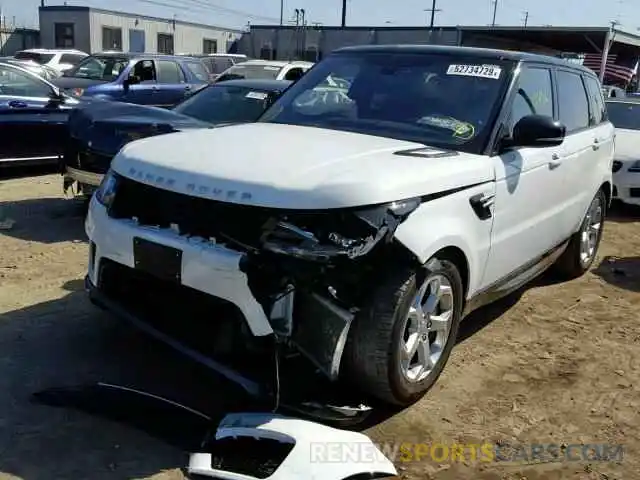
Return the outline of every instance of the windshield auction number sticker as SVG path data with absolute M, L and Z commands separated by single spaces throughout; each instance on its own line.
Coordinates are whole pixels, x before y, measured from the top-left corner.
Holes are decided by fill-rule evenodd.
M 498 66 L 494 65 L 467 65 L 453 64 L 448 67 L 447 72 L 448 75 L 455 75 L 495 79 L 499 79 L 501 74 L 502 69 Z

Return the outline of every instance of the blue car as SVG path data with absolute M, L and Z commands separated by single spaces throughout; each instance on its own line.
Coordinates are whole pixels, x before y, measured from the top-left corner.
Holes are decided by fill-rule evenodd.
M 51 81 L 64 92 L 77 97 L 85 98 L 90 97 L 137 104 L 169 108 L 177 104 L 209 83 L 209 74 L 203 63 L 197 58 L 181 56 L 125 53 L 96 53 L 81 61 L 78 65 L 67 71 L 59 78 Z

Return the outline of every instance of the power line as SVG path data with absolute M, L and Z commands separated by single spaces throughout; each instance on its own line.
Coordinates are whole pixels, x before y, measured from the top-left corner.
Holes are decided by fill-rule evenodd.
M 154 0 L 136 0 L 140 2 L 174 9 L 193 8 L 211 13 L 212 10 L 217 11 L 231 15 L 257 20 L 261 20 L 271 22 L 278 23 L 279 19 L 272 17 L 256 15 L 243 11 L 228 8 L 200 0 L 169 0 L 173 3 L 168 3 L 168 1 Z

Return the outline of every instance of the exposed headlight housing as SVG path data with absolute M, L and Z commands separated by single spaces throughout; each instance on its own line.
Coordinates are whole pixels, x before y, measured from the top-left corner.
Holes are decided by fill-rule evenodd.
M 291 218 L 273 219 L 265 227 L 265 233 L 262 238 L 264 249 L 273 253 L 285 255 L 307 260 L 325 262 L 335 258 L 356 258 L 367 254 L 384 239 L 390 239 L 400 223 L 421 204 L 419 197 L 357 210 L 317 213 L 314 220 L 309 214 L 302 220 L 303 215 L 292 214 Z M 340 216 L 343 222 L 335 222 L 328 220 Z M 345 216 L 346 221 L 357 225 L 344 225 Z M 298 224 L 304 222 L 304 226 Z
M 116 192 L 119 178 L 117 174 L 110 169 L 103 178 L 101 183 L 99 187 L 95 193 L 96 200 L 101 204 L 107 208 L 109 208 L 113 202 L 115 197 Z
M 75 88 L 71 90 L 73 96 L 77 97 L 81 97 L 84 93 L 84 89 L 82 88 Z

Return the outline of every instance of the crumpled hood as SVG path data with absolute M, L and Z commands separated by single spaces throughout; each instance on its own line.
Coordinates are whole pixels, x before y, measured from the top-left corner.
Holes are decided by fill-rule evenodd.
M 211 125 L 188 116 L 182 115 L 167 109 L 119 102 L 101 101 L 94 101 L 78 109 L 69 117 L 69 134 L 83 146 L 106 155 L 114 155 L 128 142 L 142 138 L 194 128 L 207 128 Z
M 616 129 L 615 146 L 615 159 L 621 161 L 633 161 L 640 160 L 640 151 L 637 146 L 640 144 L 640 131 L 636 130 L 620 129 Z
M 298 209 L 323 209 L 362 206 L 436 193 L 489 181 L 494 178 L 492 164 L 488 157 L 442 150 L 411 142 L 347 132 L 281 124 L 256 123 L 185 132 L 134 141 L 125 146 L 114 159 L 112 166 L 116 172 L 138 181 L 181 193 L 235 203 L 275 208 Z

